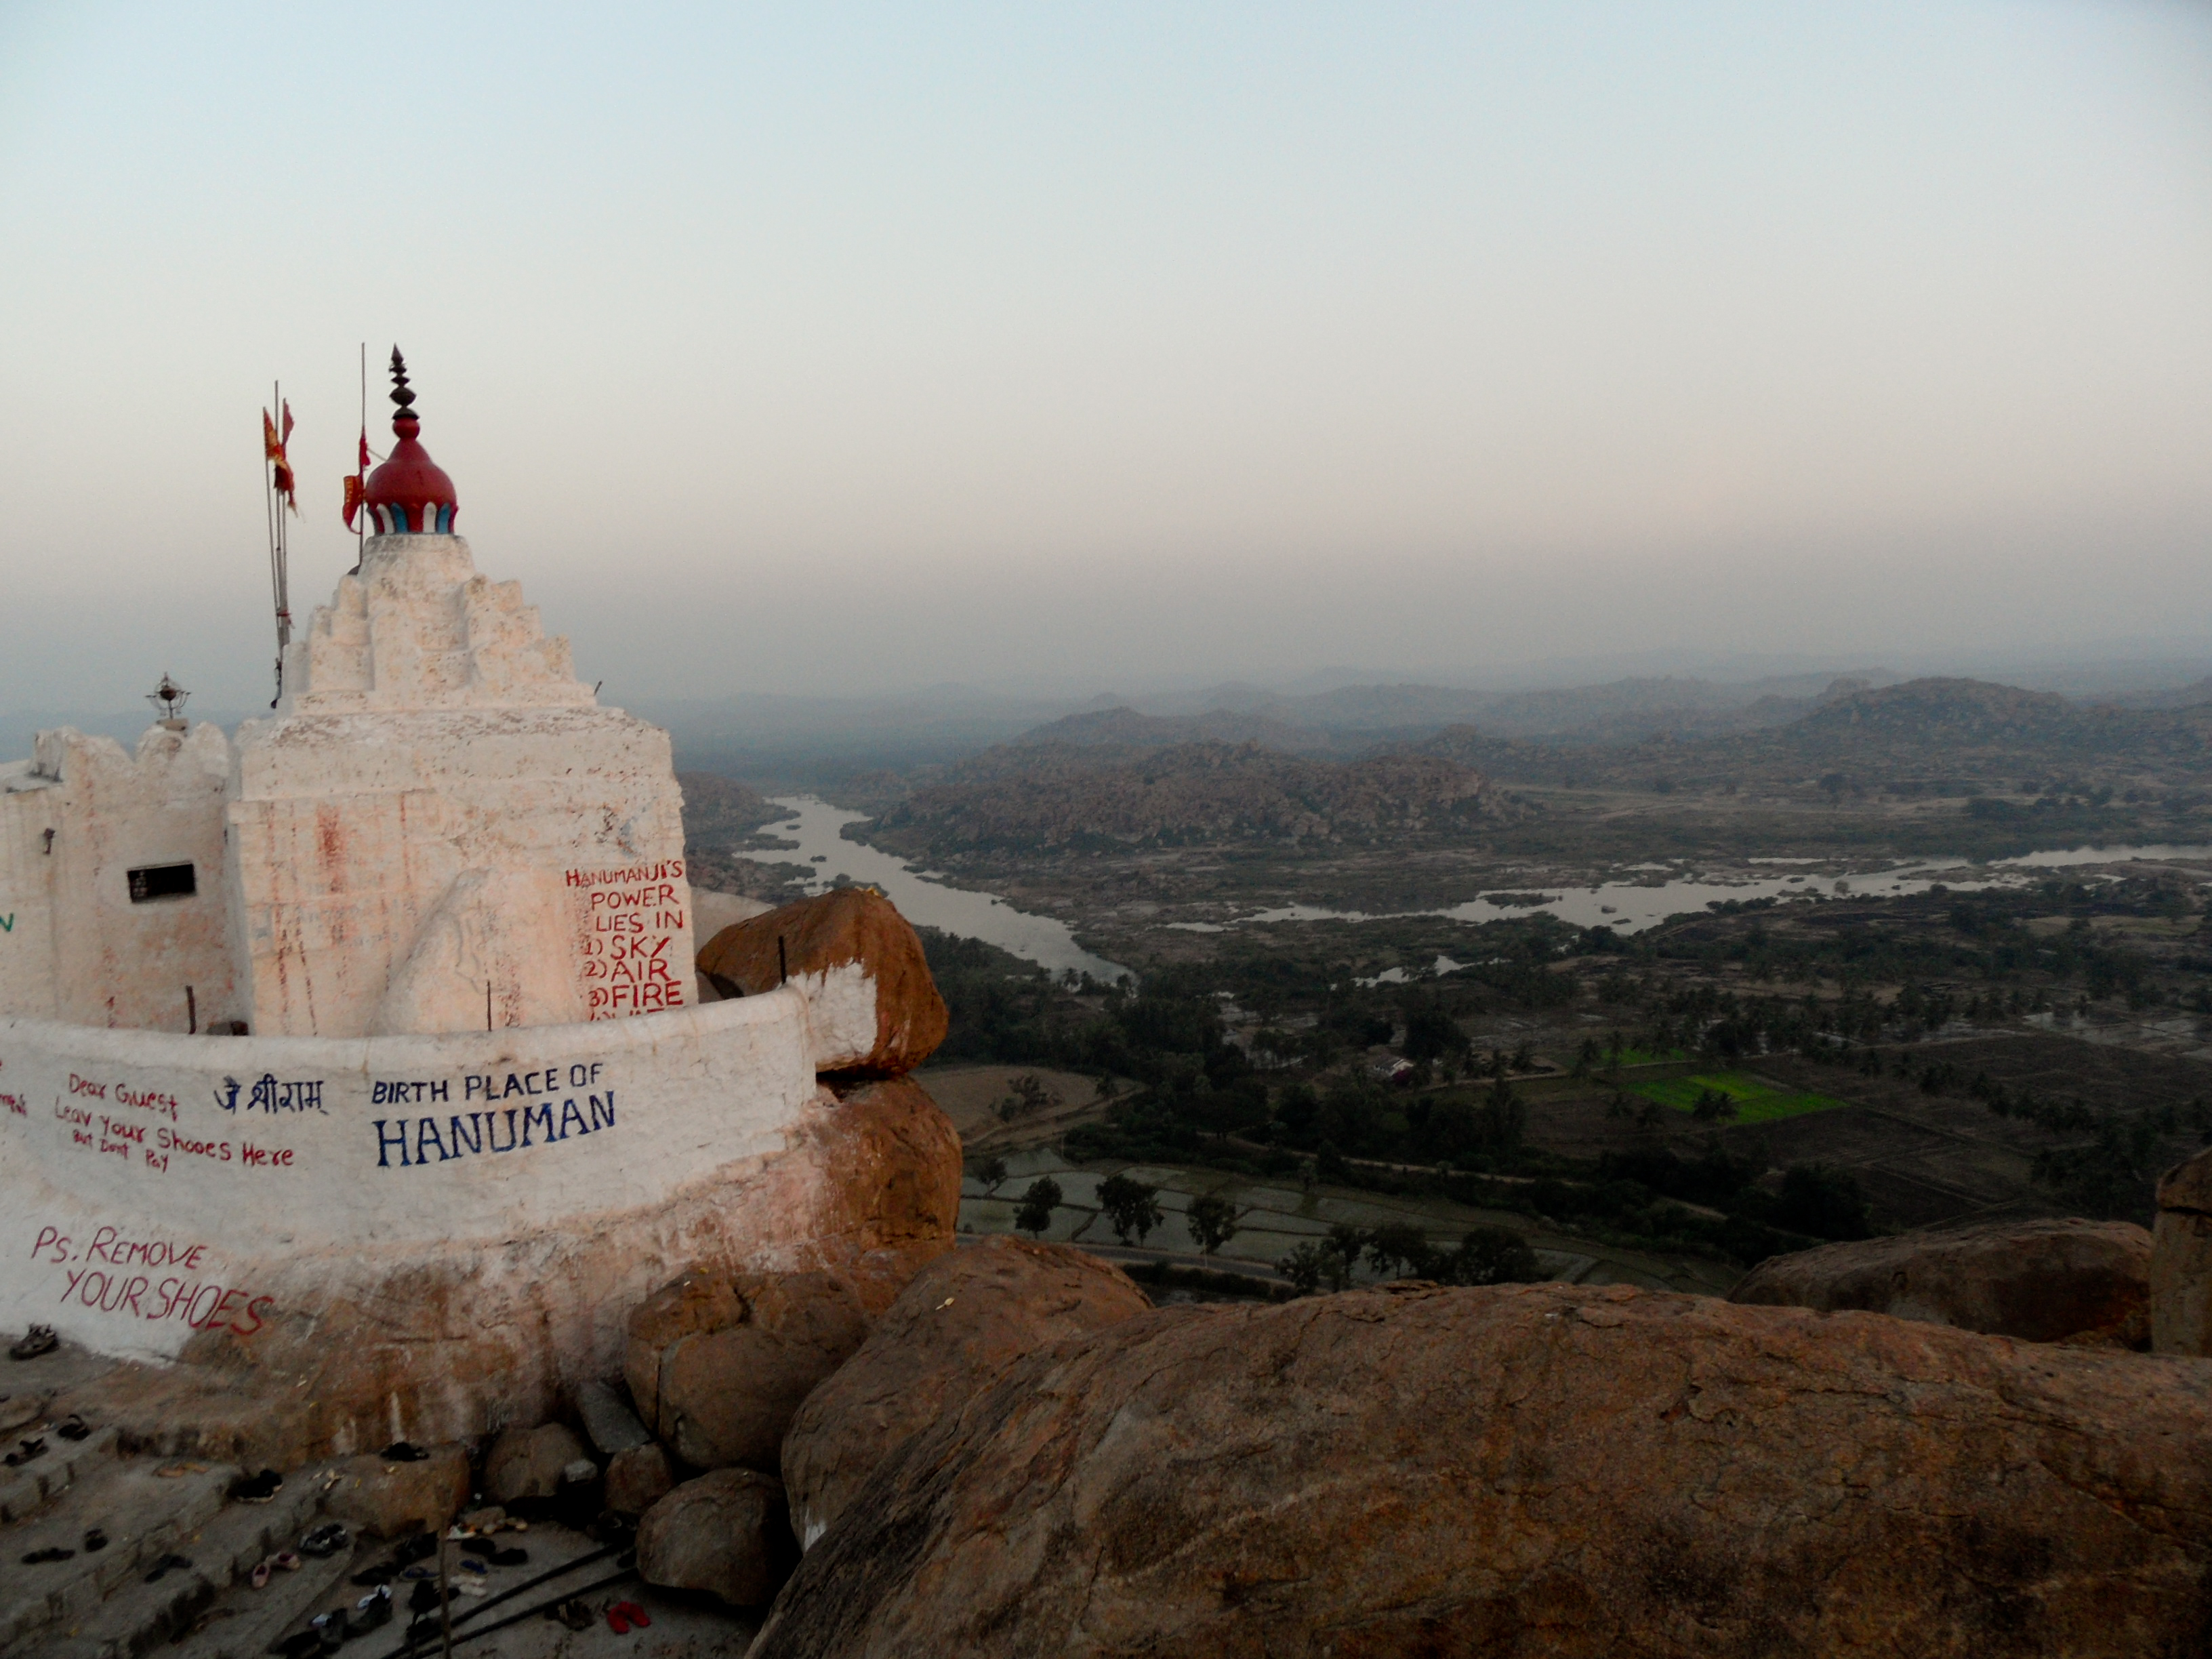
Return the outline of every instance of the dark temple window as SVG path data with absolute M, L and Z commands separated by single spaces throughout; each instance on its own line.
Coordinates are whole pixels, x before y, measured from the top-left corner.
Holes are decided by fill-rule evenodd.
M 197 893 L 195 866 L 190 862 L 131 869 L 127 873 L 131 902 L 140 903 L 167 898 L 189 896 Z

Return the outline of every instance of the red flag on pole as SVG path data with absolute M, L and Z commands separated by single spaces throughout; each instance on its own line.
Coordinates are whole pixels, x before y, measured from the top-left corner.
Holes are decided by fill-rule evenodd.
M 294 475 L 287 457 L 286 447 L 294 423 L 287 400 L 280 405 L 283 422 L 281 433 L 276 423 L 264 409 L 264 415 L 265 458 L 271 464 L 274 487 L 284 500 L 287 508 L 297 515 Z
M 360 436 L 356 473 L 343 479 L 343 520 L 349 530 L 353 527 L 356 516 L 362 505 L 365 489 L 365 479 L 372 458 L 367 441 L 365 426 Z

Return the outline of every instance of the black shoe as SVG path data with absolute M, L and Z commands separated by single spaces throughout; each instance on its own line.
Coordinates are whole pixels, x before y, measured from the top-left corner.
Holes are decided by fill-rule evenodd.
M 327 1558 L 349 1547 L 351 1542 L 350 1534 L 343 1526 L 335 1522 L 312 1529 L 301 1539 L 299 1547 L 303 1554 L 319 1559 Z
M 398 1575 L 398 1569 L 391 1562 L 377 1563 L 351 1576 L 350 1583 L 356 1586 L 375 1587 L 388 1584 Z
M 270 1502 L 283 1486 L 283 1475 L 272 1468 L 264 1468 L 256 1475 L 241 1478 L 233 1485 L 229 1495 L 233 1499 L 246 1503 L 258 1504 Z
M 4 1459 L 0 1459 L 7 1467 L 21 1467 L 45 1455 L 47 1449 L 45 1439 L 40 1437 L 25 1439 L 20 1442 L 18 1449 L 5 1455 Z
M 48 1547 L 27 1553 L 21 1559 L 25 1565 L 38 1565 L 71 1559 L 76 1552 L 64 1547 Z
M 392 1615 L 392 1601 L 388 1589 L 383 1589 L 361 1600 L 349 1617 L 349 1634 L 356 1636 L 380 1627 L 391 1621 Z
M 427 1461 L 430 1454 L 403 1440 L 393 1442 L 379 1455 L 386 1461 L 398 1462 L 409 1462 Z
M 87 1553 L 97 1553 L 107 1547 L 109 1540 L 103 1529 L 94 1527 L 86 1532 L 82 1540 L 82 1547 Z
M 56 1428 L 56 1432 L 64 1440 L 74 1442 L 83 1441 L 92 1431 L 79 1414 L 73 1413 Z
M 392 1559 L 397 1565 L 404 1566 L 428 1559 L 436 1553 L 437 1540 L 432 1534 L 418 1533 L 402 1540 L 397 1547 Z
M 306 1659 L 306 1656 L 316 1652 L 322 1645 L 319 1629 L 311 1626 L 274 1641 L 266 1650 L 280 1659 Z
M 58 1335 L 51 1326 L 34 1324 L 28 1328 L 25 1335 L 9 1348 L 10 1358 L 16 1360 L 28 1360 L 54 1351 L 59 1346 Z
M 171 1571 L 180 1570 L 190 1570 L 193 1565 L 188 1558 L 172 1553 L 164 1554 L 155 1562 L 151 1571 L 145 1575 L 143 1582 L 149 1584 L 157 1582 Z
M 440 1596 L 436 1584 L 430 1579 L 417 1580 L 408 1601 L 409 1611 L 422 1615 L 434 1611 L 440 1606 Z
M 520 1547 L 514 1547 L 496 1550 L 489 1559 L 494 1565 L 508 1566 L 525 1565 L 529 1561 L 528 1551 Z
M 485 1537 L 471 1537 L 456 1540 L 458 1551 L 463 1555 L 471 1557 L 480 1556 L 489 1557 L 496 1554 L 498 1547 Z

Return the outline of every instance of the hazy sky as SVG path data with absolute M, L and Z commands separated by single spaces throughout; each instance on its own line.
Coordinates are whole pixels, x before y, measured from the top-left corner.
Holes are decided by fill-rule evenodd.
M 337 504 L 358 422 L 356 344 L 408 351 L 430 450 L 454 476 L 481 568 L 520 579 L 609 699 L 1023 679 L 1083 689 L 1341 663 L 1469 676 L 1511 660 L 1668 647 L 1886 657 L 2157 638 L 2212 644 L 2212 6 L 2115 0 L 1867 3 L 912 6 L 10 4 L 0 9 L 0 317 L 9 351 L 0 410 L 0 543 L 9 623 L 0 708 L 112 706 L 171 669 L 215 706 L 266 698 L 269 638 L 258 410 L 281 375 L 300 424 L 295 605 L 303 615 L 354 558 Z

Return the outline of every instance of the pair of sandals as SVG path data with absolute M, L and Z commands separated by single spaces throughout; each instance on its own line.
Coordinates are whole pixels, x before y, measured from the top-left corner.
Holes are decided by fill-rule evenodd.
M 337 1522 L 329 1522 L 313 1529 L 302 1537 L 298 1547 L 301 1553 L 317 1559 L 326 1559 L 351 1546 L 351 1535 L 345 1527 Z
M 14 1360 L 28 1360 L 52 1352 L 59 1346 L 58 1338 L 52 1327 L 33 1323 L 29 1326 L 25 1335 L 10 1346 L 9 1354 Z
M 249 1576 L 252 1587 L 257 1590 L 266 1587 L 274 1571 L 295 1571 L 303 1566 L 303 1559 L 297 1552 L 287 1549 L 268 1556 L 252 1568 Z
M 64 1547 L 48 1547 L 27 1553 L 21 1559 L 27 1565 L 38 1565 L 72 1559 L 79 1552 Z M 88 1553 L 95 1553 L 106 1548 L 109 1541 L 104 1529 L 94 1526 L 84 1534 L 82 1541 L 83 1551 Z
M 30 1437 L 21 1440 L 15 1450 L 7 1453 L 2 1461 L 9 1468 L 21 1468 L 46 1455 L 47 1449 L 44 1437 Z
M 610 1629 L 617 1635 L 629 1634 L 632 1630 L 649 1627 L 653 1621 L 643 1607 L 634 1601 L 614 1601 L 605 1605 L 605 1618 Z
M 233 1484 L 229 1494 L 232 1500 L 251 1504 L 270 1502 L 284 1485 L 283 1476 L 274 1468 L 264 1468 L 256 1475 L 241 1477 Z

